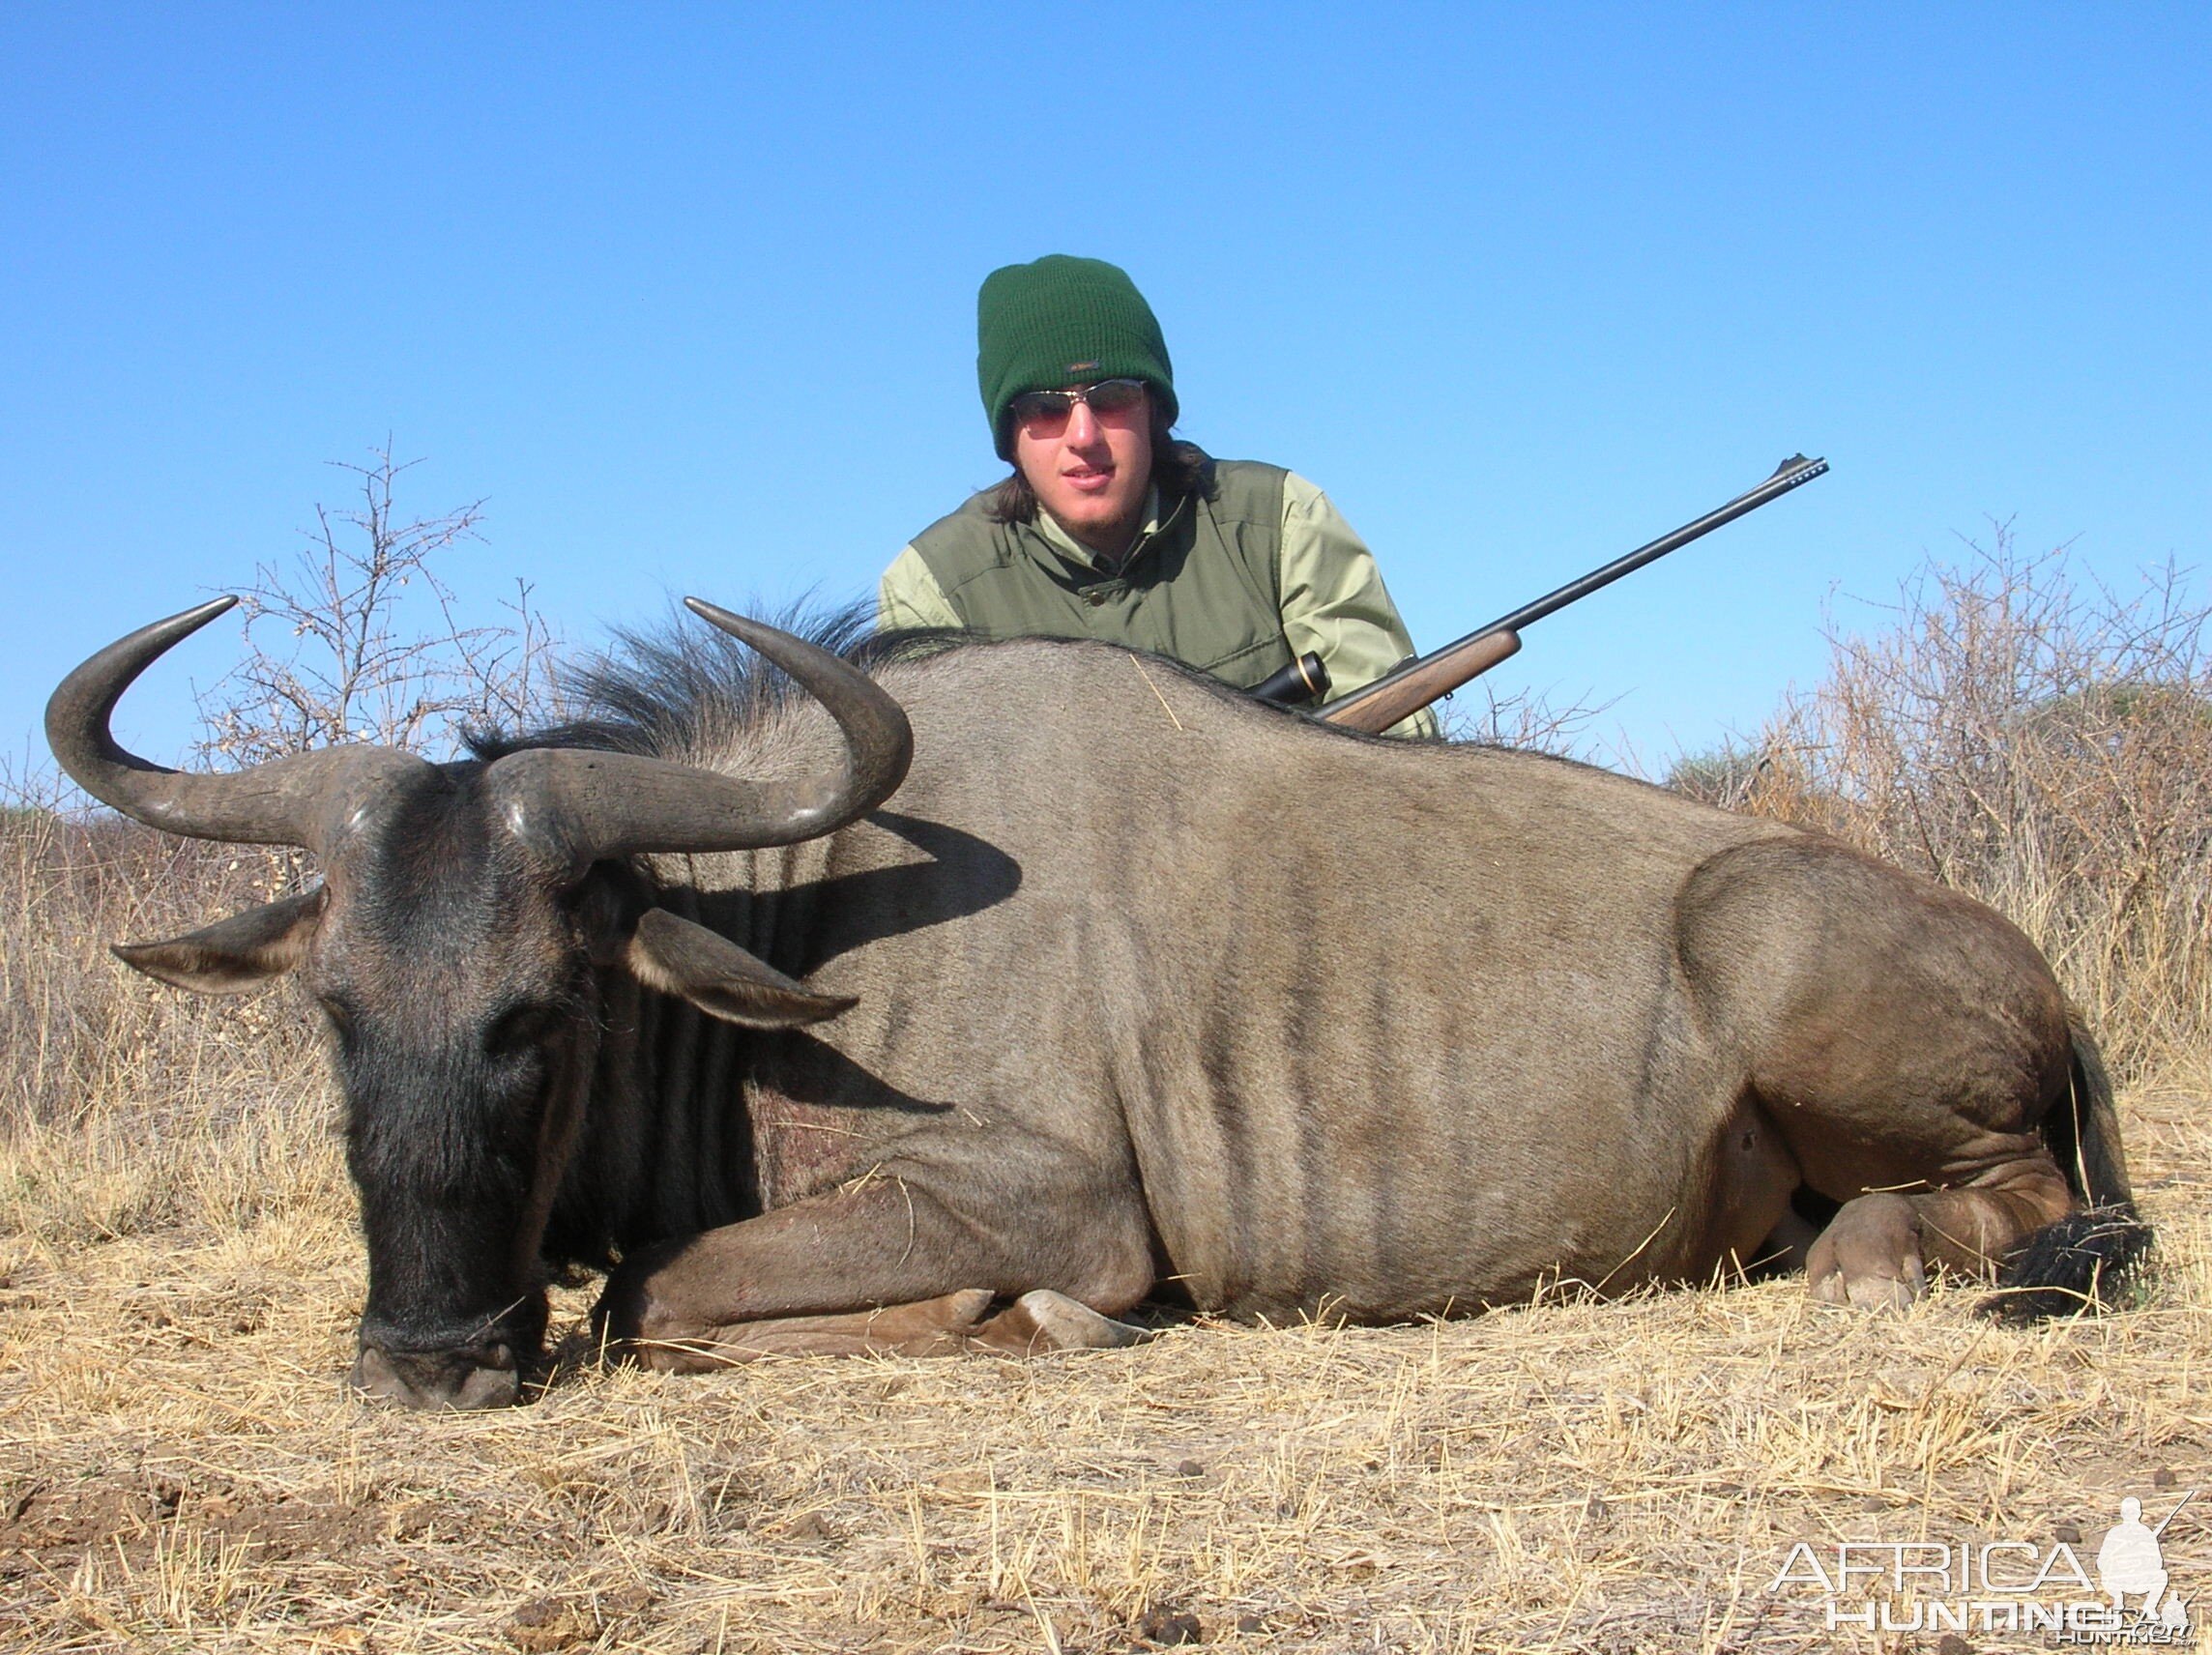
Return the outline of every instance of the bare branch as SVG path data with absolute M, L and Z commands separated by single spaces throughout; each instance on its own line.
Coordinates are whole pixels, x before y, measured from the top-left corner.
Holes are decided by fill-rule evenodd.
M 401 520 L 395 508 L 396 480 L 418 461 L 395 462 L 389 438 L 367 465 L 332 462 L 354 478 L 359 505 L 343 510 L 316 505 L 316 526 L 290 559 L 257 566 L 252 583 L 241 594 L 245 650 L 239 664 L 199 698 L 207 734 L 199 744 L 202 755 L 244 765 L 314 747 L 364 740 L 422 751 L 449 747 L 469 724 L 526 720 L 548 709 L 554 638 L 521 587 L 515 624 L 465 626 L 443 567 L 464 541 L 480 541 L 481 500 L 435 517 Z M 408 595 L 426 597 L 437 618 L 411 631 L 399 613 Z M 406 612 L 411 619 L 426 606 L 419 601 Z

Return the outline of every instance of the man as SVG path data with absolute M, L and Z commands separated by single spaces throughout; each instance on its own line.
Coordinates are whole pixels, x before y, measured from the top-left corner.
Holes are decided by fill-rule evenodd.
M 2165 1569 L 2158 1532 L 2140 1521 L 2140 1501 L 2132 1495 L 2121 1500 L 2119 1523 L 2109 1529 L 2095 1556 L 2101 1587 L 2110 1598 L 2113 1611 L 2121 1611 L 2125 1595 L 2143 1593 L 2140 1613 L 2147 1618 L 2155 1612 L 2170 1578 Z
M 1330 675 L 1332 700 L 1382 677 L 1413 650 L 1368 549 L 1317 487 L 1295 474 L 1257 462 L 1216 461 L 1169 434 L 1179 414 L 1168 353 L 1155 315 L 1123 271 L 1103 261 L 1053 255 L 992 272 L 978 294 L 978 380 L 996 449 L 1015 471 L 921 533 L 888 568 L 880 585 L 878 627 L 956 627 L 983 636 L 1093 637 L 1169 655 L 1240 688 L 1252 688 L 1309 651 L 1320 656 Z M 1436 718 L 1426 710 L 1395 727 L 1391 734 L 1435 736 Z

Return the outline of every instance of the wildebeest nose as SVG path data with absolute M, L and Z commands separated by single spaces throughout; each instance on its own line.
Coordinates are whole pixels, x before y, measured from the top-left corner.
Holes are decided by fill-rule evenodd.
M 364 1395 L 420 1410 L 446 1408 L 471 1410 L 512 1405 L 520 1399 L 520 1377 L 510 1349 L 503 1344 L 484 1353 L 481 1359 L 467 1353 L 391 1352 L 372 1345 L 363 1345 L 348 1379 L 352 1388 Z

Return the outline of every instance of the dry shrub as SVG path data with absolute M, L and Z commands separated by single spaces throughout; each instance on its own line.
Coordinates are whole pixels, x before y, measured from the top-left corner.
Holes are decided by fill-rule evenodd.
M 1960 565 L 1931 564 L 1906 583 L 1875 629 L 1849 632 L 1830 621 L 1830 670 L 1814 691 L 1790 696 L 1757 740 L 1677 765 L 1671 784 L 1718 803 L 1826 830 L 1987 902 L 2019 923 L 2048 955 L 2124 1075 L 2142 1076 L 2212 1035 L 2212 669 L 2203 653 L 2208 609 L 2191 600 L 2172 567 L 2151 573 L 2132 595 L 2078 580 L 2065 549 L 2024 556 L 2001 524 L 1986 547 L 1972 542 Z
M 50 1240 L 117 1235 L 192 1218 L 226 1225 L 288 1190 L 287 1176 L 267 1177 L 271 1152 L 302 1129 L 319 1137 L 326 1121 L 319 1052 L 288 996 L 209 1000 L 157 988 L 109 956 L 106 944 L 178 935 L 224 914 L 298 889 L 304 869 L 300 853 L 182 840 L 107 817 L 73 818 L 40 804 L 0 810 L 0 1229 Z
M 1589 744 L 1589 726 L 1614 705 L 1611 701 L 1594 702 L 1580 698 L 1555 703 L 1549 691 L 1533 687 L 1501 692 L 1491 680 L 1479 678 L 1469 686 L 1437 704 L 1441 732 L 1446 740 L 1499 745 L 1569 757 L 1582 757 Z

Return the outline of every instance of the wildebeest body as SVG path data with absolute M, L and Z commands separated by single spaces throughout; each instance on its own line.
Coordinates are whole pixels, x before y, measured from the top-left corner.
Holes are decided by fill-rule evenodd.
M 666 1140 L 640 1157 L 580 1155 L 574 1195 L 587 1202 L 603 1165 L 718 1169 L 713 1200 L 674 1194 L 621 1239 L 680 1234 L 861 1178 L 1010 1223 L 955 1280 L 902 1277 L 897 1292 L 1048 1287 L 1119 1309 L 1161 1277 L 1203 1307 L 1269 1318 L 1319 1310 L 1380 1320 L 1517 1296 L 1554 1274 L 1620 1286 L 1708 1273 L 1733 1246 L 1750 1258 L 1799 1179 L 1792 1145 L 1818 1145 L 1835 1173 L 1813 1181 L 1836 1200 L 1927 1176 L 1958 1151 L 1957 1111 L 2017 1139 L 2066 1086 L 2064 1007 L 2034 951 L 2004 922 L 1833 846 L 1585 767 L 1504 750 L 1351 740 L 1223 695 L 1157 663 L 1089 646 L 1012 645 L 949 653 L 880 675 L 915 723 L 917 761 L 891 811 L 795 850 L 653 861 L 662 893 L 698 888 L 698 915 L 817 990 L 859 1002 L 836 1020 L 800 1032 L 753 1035 L 664 1002 L 646 1047 L 672 1051 Z M 1865 1094 L 1790 1076 L 1776 1028 L 1841 995 L 1851 1008 L 1823 1050 L 1891 1071 Z M 679 755 L 754 771 L 771 749 L 827 745 L 827 723 L 801 704 L 730 752 Z M 1932 1015 L 1945 1075 L 1902 1075 Z M 1922 1002 L 1947 953 L 1965 965 L 1933 1009 Z M 1731 855 L 1746 865 L 1730 881 L 1698 876 Z

